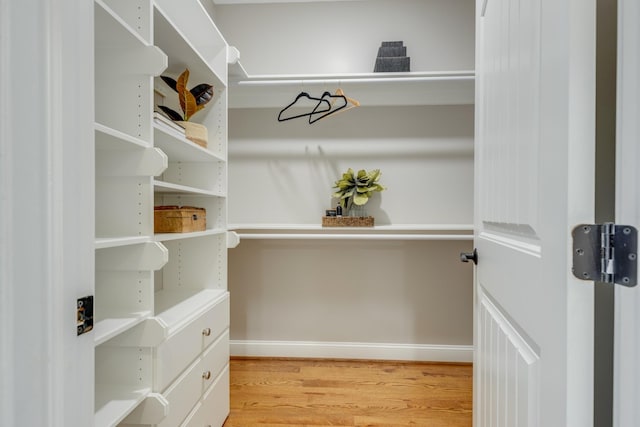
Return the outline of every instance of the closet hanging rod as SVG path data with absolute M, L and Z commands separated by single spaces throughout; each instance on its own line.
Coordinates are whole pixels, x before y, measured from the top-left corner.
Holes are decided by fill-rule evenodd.
M 474 82 L 474 75 L 453 75 L 451 76 L 434 76 L 412 77 L 389 77 L 383 78 L 373 77 L 351 78 L 310 79 L 290 79 L 282 80 L 278 79 L 268 80 L 239 80 L 236 84 L 240 86 L 288 86 L 293 84 L 304 85 L 337 85 L 359 83 L 413 83 L 451 81 L 469 81 Z
M 437 223 L 435 224 L 395 224 L 377 225 L 374 227 L 362 227 L 358 229 L 358 232 L 362 231 L 371 234 L 375 232 L 389 232 L 392 234 L 398 234 L 401 232 L 412 232 L 418 234 L 432 234 L 433 231 L 446 232 L 443 234 L 453 234 L 448 232 L 468 232 L 473 235 L 474 228 L 474 224 L 445 224 Z M 319 224 L 284 224 L 278 223 L 274 224 L 264 223 L 255 224 L 253 223 L 228 223 L 228 229 L 233 231 L 250 233 L 254 230 L 260 230 L 267 233 L 271 232 L 277 233 L 282 231 L 299 233 L 312 232 L 326 232 L 337 231 L 343 233 L 352 231 L 352 228 L 339 228 L 323 227 Z
M 398 241 L 403 240 L 441 240 L 445 241 L 460 240 L 473 240 L 473 235 L 450 234 L 446 235 L 430 234 L 323 234 L 301 233 L 238 233 L 239 239 L 254 240 L 394 240 Z

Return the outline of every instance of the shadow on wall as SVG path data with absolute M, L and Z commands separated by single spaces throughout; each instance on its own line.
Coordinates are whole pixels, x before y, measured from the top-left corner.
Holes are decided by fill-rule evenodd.
M 341 156 L 326 156 L 322 147 L 318 146 L 315 150 L 305 146 L 305 155 L 293 166 L 291 158 L 266 160 L 266 164 L 269 171 L 271 186 L 283 200 L 289 200 L 296 201 L 285 206 L 286 210 L 291 210 L 294 217 L 304 217 L 310 205 L 317 204 L 314 208 L 319 218 L 326 209 L 335 207 L 339 199 L 332 198 L 333 184 L 348 168 L 342 166 Z M 375 225 L 386 225 L 391 224 L 391 219 L 382 206 L 385 191 L 372 195 L 365 207 L 367 214 L 375 217 Z M 363 158 L 353 162 L 353 170 L 365 169 L 370 170 L 373 166 L 361 166 L 380 164 L 379 160 Z M 300 173 L 300 169 L 304 171 L 304 175 Z M 384 186 L 384 170 L 382 182 Z
M 472 270 L 459 262 L 459 253 L 472 247 L 469 241 L 432 242 L 416 241 L 321 241 L 247 240 L 229 252 L 229 287 L 231 294 L 231 339 L 239 340 L 350 342 L 456 345 L 471 345 L 473 340 L 472 319 Z
M 350 144 L 362 141 L 369 149 L 373 149 L 372 155 L 401 153 L 402 148 L 393 142 L 406 141 L 420 141 L 420 150 L 415 154 L 452 156 L 457 153 L 468 155 L 472 146 L 465 145 L 466 150 L 460 150 L 454 143 L 461 141 L 468 142 L 474 136 L 474 107 L 470 105 L 460 106 L 367 107 L 356 108 L 345 113 L 326 118 L 311 125 L 304 120 L 293 120 L 281 123 L 277 122 L 278 109 L 231 109 L 229 115 L 230 154 L 237 156 L 288 156 L 304 154 L 297 146 L 288 146 L 283 150 L 279 150 L 280 144 L 287 142 L 305 143 L 304 146 L 320 146 L 333 150 L 324 154 L 363 155 L 363 151 Z
M 278 123 L 276 109 L 251 109 L 229 110 L 229 223 L 318 224 L 325 210 L 335 206 L 337 200 L 331 198 L 334 184 L 347 169 L 381 169 L 381 183 L 389 190 L 375 194 L 367 205 L 370 214 L 376 217 L 376 224 L 472 223 L 472 213 L 473 149 L 473 106 L 428 106 L 424 107 L 365 108 L 355 109 L 318 127 L 302 123 Z

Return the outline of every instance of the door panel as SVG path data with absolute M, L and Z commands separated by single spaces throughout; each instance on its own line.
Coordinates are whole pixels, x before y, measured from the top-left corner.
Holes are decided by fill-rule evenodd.
M 595 0 L 478 0 L 476 67 L 476 162 L 475 241 L 478 252 L 475 291 L 475 423 L 475 427 L 554 426 L 589 426 L 593 421 L 593 283 L 577 281 L 571 274 L 571 228 L 580 223 L 593 221 L 595 74 Z
M 640 3 L 636 0 L 618 0 L 618 104 L 617 108 L 616 221 L 640 228 L 640 143 L 640 84 L 638 77 L 640 73 L 640 29 L 637 24 L 640 19 Z M 640 356 L 640 285 L 633 288 L 617 286 L 615 292 L 614 395 L 614 426 L 621 427 L 640 426 L 640 370 L 638 363 Z
M 479 345 L 483 352 L 478 359 L 480 365 L 474 366 L 479 372 L 483 386 L 479 392 L 479 406 L 475 408 L 483 414 L 477 425 L 490 426 L 521 426 L 536 425 L 538 413 L 538 372 L 540 368 L 539 356 L 530 348 L 527 343 L 513 327 L 513 323 L 506 319 L 502 313 L 486 294 L 480 294 L 478 304 L 478 331 L 481 341 Z
M 481 214 L 484 223 L 507 233 L 526 234 L 535 237 L 538 220 L 535 202 L 538 182 L 538 149 L 537 145 L 539 121 L 539 84 L 540 78 L 539 55 L 539 10 L 540 4 L 538 0 L 491 0 L 487 5 L 483 19 L 485 32 L 483 79 L 482 83 L 484 87 L 483 112 L 480 125 L 485 135 L 485 142 L 480 153 L 482 161 L 487 167 L 480 170 L 482 182 L 488 191 L 482 192 Z

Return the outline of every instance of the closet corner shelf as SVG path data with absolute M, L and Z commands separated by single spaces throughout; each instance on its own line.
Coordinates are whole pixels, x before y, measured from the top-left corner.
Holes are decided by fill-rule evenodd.
M 95 416 L 94 427 L 100 427 L 115 426 L 131 412 L 138 404 L 142 402 L 151 391 L 151 388 L 140 388 L 132 391 L 130 387 L 101 384 L 96 387 L 95 400 Z
M 125 45 L 132 46 L 137 45 L 138 47 L 149 46 L 150 44 L 143 36 L 120 17 L 107 3 L 102 0 L 94 0 L 95 8 L 96 34 L 96 38 L 95 42 L 96 46 L 112 45 L 115 44 L 121 46 Z
M 225 195 L 219 192 L 206 190 L 163 181 L 158 180 L 154 180 L 154 192 L 159 193 L 178 194 L 198 196 L 215 197 L 225 197 Z
M 165 73 L 179 75 L 188 65 L 190 72 L 190 81 L 197 83 L 206 82 L 218 87 L 227 87 L 227 44 L 224 38 L 199 1 L 185 1 L 177 2 L 170 0 L 155 0 L 154 7 L 155 43 L 169 56 L 169 65 Z
M 101 123 L 94 123 L 96 149 L 101 150 L 125 150 L 150 148 L 151 144 L 139 138 L 127 134 L 118 130 L 105 125 Z
M 104 249 L 108 248 L 125 246 L 134 245 L 142 243 L 150 242 L 151 240 L 150 236 L 142 235 L 144 236 L 132 236 L 110 237 L 99 237 L 95 239 L 95 249 Z
M 466 105 L 474 103 L 475 91 L 474 86 L 475 72 L 469 70 L 434 72 L 407 72 L 351 74 L 305 75 L 251 75 L 243 76 L 241 71 L 235 70 L 229 96 L 229 108 L 280 108 L 288 104 L 295 95 L 301 91 L 320 92 L 341 87 L 348 96 L 358 100 L 362 106 L 406 106 L 429 105 Z
M 94 344 L 97 346 L 142 322 L 151 315 L 151 311 L 141 311 L 143 312 L 131 313 L 125 313 L 120 317 L 112 317 L 98 321 L 94 326 Z
M 179 161 L 188 162 L 209 162 L 218 161 L 225 162 L 224 158 L 206 148 L 194 143 L 168 126 L 154 120 L 154 145 L 162 150 L 169 158 L 171 162 Z
M 229 229 L 236 232 L 241 239 L 265 240 L 269 239 L 278 240 L 441 240 L 473 240 L 473 225 L 469 224 L 414 224 L 386 225 L 371 227 L 323 227 L 319 225 L 303 224 L 294 225 L 278 224 L 230 224 Z

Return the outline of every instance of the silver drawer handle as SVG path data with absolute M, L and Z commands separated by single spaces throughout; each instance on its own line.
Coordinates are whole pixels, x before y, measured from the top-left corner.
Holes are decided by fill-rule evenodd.
M 202 335 L 205 336 L 210 336 L 211 332 L 211 329 L 210 328 L 206 328 L 202 330 Z
M 204 373 L 203 371 L 202 378 L 204 378 L 205 380 L 209 380 L 211 377 L 211 372 L 209 371 L 205 371 Z

